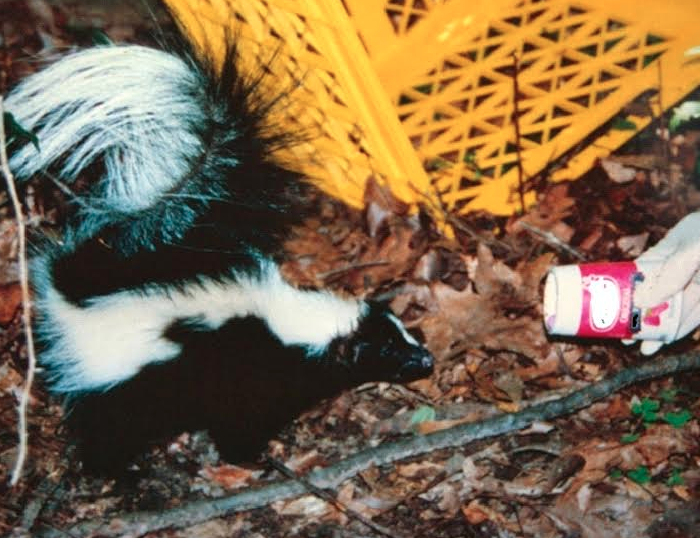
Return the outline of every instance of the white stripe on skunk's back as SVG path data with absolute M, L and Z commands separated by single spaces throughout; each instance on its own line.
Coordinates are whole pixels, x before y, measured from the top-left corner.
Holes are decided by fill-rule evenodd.
M 99 47 L 67 55 L 49 67 L 24 80 L 6 98 L 6 108 L 24 128 L 36 131 L 40 145 L 40 152 L 28 143 L 12 156 L 10 166 L 18 178 L 27 178 L 54 163 L 59 163 L 58 177 L 69 183 L 83 170 L 99 158 L 104 158 L 105 173 L 101 180 L 101 193 L 110 209 L 133 211 L 151 206 L 158 197 L 186 174 L 191 163 L 204 150 L 196 128 L 205 124 L 205 113 L 202 109 L 202 82 L 196 71 L 182 59 L 162 51 L 133 45 Z
M 220 282 L 209 280 L 191 284 L 180 290 L 159 288 L 143 292 L 126 291 L 90 300 L 84 308 L 70 303 L 49 282 L 39 301 L 39 310 L 42 314 L 40 329 L 41 338 L 47 344 L 41 358 L 53 374 L 54 390 L 65 392 L 106 389 L 134 375 L 146 365 L 175 358 L 181 350 L 179 345 L 163 337 L 165 330 L 177 320 L 191 318 L 211 329 L 216 329 L 232 318 L 253 315 L 262 318 L 284 344 L 306 346 L 312 354 L 322 352 L 333 338 L 353 333 L 367 307 L 362 301 L 342 299 L 325 292 L 298 290 L 283 281 L 274 263 L 265 263 L 260 277 L 236 277 Z

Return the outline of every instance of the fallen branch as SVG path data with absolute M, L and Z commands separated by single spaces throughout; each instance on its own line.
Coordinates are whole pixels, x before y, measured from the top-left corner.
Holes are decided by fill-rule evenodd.
M 15 486 L 21 477 L 28 450 L 28 444 L 27 411 L 36 368 L 36 359 L 31 322 L 31 310 L 26 249 L 26 230 L 23 212 L 16 188 L 14 178 L 9 166 L 6 145 L 6 136 L 4 124 L 4 109 L 2 96 L 0 96 L 0 169 L 5 179 L 16 218 L 19 249 L 18 258 L 20 283 L 22 299 L 22 316 L 27 348 L 28 364 L 26 378 L 18 407 L 18 432 L 19 440 L 17 460 L 13 469 L 10 482 L 11 486 Z
M 399 441 L 364 450 L 330 467 L 314 471 L 306 475 L 304 480 L 318 488 L 333 488 L 371 466 L 381 466 L 403 459 L 429 453 L 435 450 L 461 446 L 482 439 L 521 430 L 537 421 L 550 420 L 580 410 L 632 384 L 651 379 L 693 370 L 700 370 L 700 351 L 644 362 L 637 366 L 623 370 L 608 378 L 556 400 L 536 404 L 517 413 L 500 415 L 477 423 L 466 424 L 423 436 L 415 436 Z M 67 535 L 76 536 L 97 535 L 111 537 L 126 535 L 139 536 L 165 528 L 182 528 L 237 512 L 268 506 L 273 502 L 301 495 L 307 492 L 306 485 L 298 480 L 288 480 L 226 497 L 192 502 L 166 511 L 133 513 L 116 516 L 109 521 L 91 520 L 77 524 L 66 530 L 48 529 L 34 535 L 45 538 L 63 538 Z

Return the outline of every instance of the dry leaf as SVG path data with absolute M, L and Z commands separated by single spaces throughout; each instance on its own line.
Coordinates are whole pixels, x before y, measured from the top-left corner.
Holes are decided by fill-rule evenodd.
M 505 393 L 513 404 L 518 404 L 522 399 L 524 388 L 524 384 L 522 380 L 518 375 L 511 371 L 505 371 L 496 376 L 494 380 L 494 385 L 500 390 Z
M 14 220 L 10 219 L 0 220 L 0 285 L 12 284 L 17 282 L 19 278 L 17 259 L 18 252 L 17 231 L 17 226 Z
M 375 176 L 370 176 L 365 183 L 365 191 L 363 195 L 363 199 L 365 207 L 374 204 L 383 208 L 390 214 L 399 216 L 403 216 L 407 214 L 410 207 L 409 205 L 395 197 L 388 186 L 379 183 Z
M 510 526 L 507 519 L 499 512 L 482 503 L 479 500 L 475 499 L 467 505 L 462 507 L 462 512 L 466 519 L 473 525 L 477 525 L 486 521 L 491 521 L 500 527 L 509 528 Z
M 581 251 L 589 251 L 593 248 L 603 235 L 603 227 L 598 226 L 585 238 L 581 241 L 577 248 Z
M 8 285 L 0 285 L 0 325 L 5 325 L 11 322 L 21 305 L 22 297 L 21 288 L 19 284 L 10 284 Z
M 636 178 L 637 172 L 635 168 L 628 167 L 615 160 L 609 159 L 602 159 L 600 163 L 610 180 L 618 184 L 623 184 L 631 182 Z
M 580 509 L 578 500 L 569 496 L 560 496 L 551 511 L 551 515 L 557 518 L 559 525 L 566 525 L 569 535 L 576 535 L 582 538 L 638 538 L 646 535 L 645 530 L 655 518 L 655 513 L 649 502 L 641 501 L 625 495 L 608 495 L 601 498 L 589 498 L 586 503 L 586 512 Z
M 624 236 L 619 238 L 616 243 L 617 247 L 626 255 L 632 257 L 637 257 L 642 254 L 646 246 L 649 236 L 648 231 L 640 234 Z
M 674 486 L 673 491 L 678 497 L 685 501 L 689 501 L 693 498 L 689 488 L 686 486 Z
M 18 373 L 15 369 L 10 367 L 8 362 L 0 365 L 0 395 L 5 394 L 19 394 L 24 383 L 24 377 Z
M 553 235 L 560 241 L 568 245 L 574 235 L 575 231 L 574 229 L 563 221 L 559 221 L 550 226 L 549 232 Z
M 512 319 L 502 314 L 499 307 L 492 298 L 477 294 L 468 289 L 460 292 L 440 283 L 433 285 L 433 304 L 428 305 L 429 312 L 421 319 L 421 327 L 431 350 L 437 358 L 449 356 L 456 343 L 460 343 L 461 347 L 484 347 L 495 350 L 508 350 L 539 360 L 547 355 L 548 344 L 541 321 L 524 315 Z
M 236 489 L 245 486 L 251 478 L 252 474 L 250 470 L 234 465 L 226 464 L 224 465 L 215 467 L 211 466 L 207 466 L 200 470 L 199 475 L 208 481 L 216 483 L 226 489 Z
M 467 505 L 462 507 L 462 512 L 464 516 L 471 525 L 478 525 L 490 519 L 489 515 L 489 510 L 482 506 L 478 500 L 474 500 Z
M 307 495 L 287 502 L 281 501 L 272 503 L 272 507 L 279 515 L 296 516 L 301 516 L 309 518 L 319 518 L 330 512 L 331 508 L 327 502 L 313 495 Z
M 542 255 L 530 262 L 525 262 L 518 265 L 517 270 L 522 278 L 522 285 L 518 292 L 521 301 L 526 304 L 532 304 L 540 302 L 542 299 L 540 291 L 540 284 L 551 267 L 554 257 L 554 253 L 547 253 Z
M 477 292 L 481 295 L 496 300 L 501 296 L 513 296 L 522 285 L 522 279 L 520 275 L 500 261 L 495 261 L 493 255 L 488 247 L 484 243 L 479 243 L 477 251 L 477 257 L 478 263 L 474 277 L 474 282 Z
M 416 426 L 415 431 L 421 435 L 426 435 L 435 432 L 451 428 L 464 423 L 469 422 L 469 420 L 465 418 L 462 419 L 423 421 Z
M 521 229 L 520 224 L 522 221 L 533 227 L 543 231 L 551 231 L 561 221 L 572 213 L 572 209 L 577 203 L 573 197 L 568 196 L 569 185 L 566 183 L 559 183 L 548 189 L 543 198 L 538 202 L 537 206 L 522 217 L 508 224 L 506 229 L 510 234 Z
M 417 262 L 414 268 L 413 274 L 413 278 L 421 282 L 431 282 L 439 279 L 442 269 L 440 257 L 435 249 L 433 249 L 425 253 Z
M 443 471 L 443 467 L 431 462 L 426 461 L 422 462 L 415 462 L 396 466 L 397 473 L 401 476 L 407 478 L 413 478 L 422 479 L 428 477 L 432 477 Z
M 285 466 L 299 474 L 304 474 L 317 466 L 322 466 L 327 463 L 325 458 L 315 449 L 309 451 L 292 457 L 285 462 Z

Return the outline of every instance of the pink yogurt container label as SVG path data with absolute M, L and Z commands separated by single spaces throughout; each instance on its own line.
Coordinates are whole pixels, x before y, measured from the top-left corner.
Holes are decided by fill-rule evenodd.
M 634 288 L 634 281 L 638 276 L 637 268 L 634 262 L 623 262 L 619 263 L 596 263 L 580 265 L 581 281 L 582 304 L 579 327 L 575 336 L 589 337 L 631 338 L 633 334 L 631 325 L 632 317 L 632 299 Z

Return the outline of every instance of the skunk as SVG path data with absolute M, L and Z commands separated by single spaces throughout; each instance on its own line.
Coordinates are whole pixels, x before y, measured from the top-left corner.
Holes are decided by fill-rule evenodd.
M 276 261 L 286 232 L 299 217 L 305 186 L 300 177 L 273 157 L 274 150 L 290 139 L 270 127 L 269 116 L 277 100 L 260 96 L 260 77 L 247 77 L 237 69 L 235 45 L 229 47 L 222 68 L 188 51 L 178 53 L 133 45 L 108 45 L 72 53 L 21 82 L 6 98 L 6 107 L 20 125 L 38 135 L 39 149 L 30 144 L 11 146 L 10 166 L 19 180 L 42 174 L 72 193 L 72 210 L 59 241 L 43 240 L 32 263 L 40 359 L 50 390 L 66 397 L 68 425 L 76 435 L 82 460 L 95 467 L 120 465 L 145 448 L 144 444 L 187 429 L 208 428 L 226 458 L 249 457 L 285 424 L 316 401 L 367 381 L 411 381 L 431 374 L 434 359 L 387 308 L 366 301 L 338 297 L 326 291 L 300 290 L 283 280 Z

